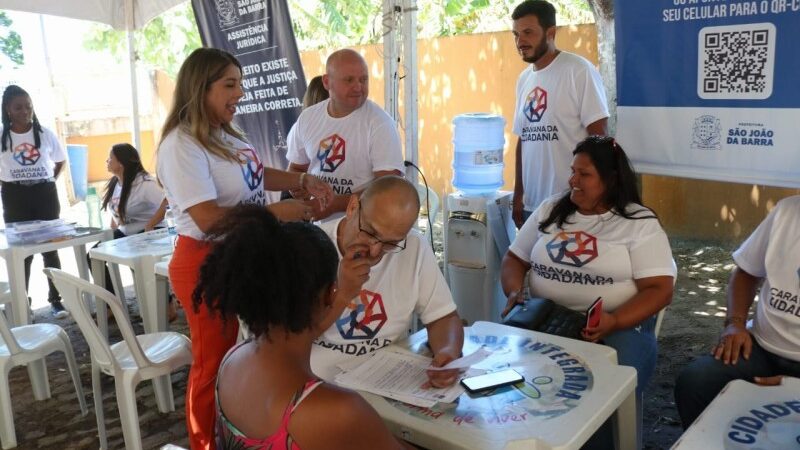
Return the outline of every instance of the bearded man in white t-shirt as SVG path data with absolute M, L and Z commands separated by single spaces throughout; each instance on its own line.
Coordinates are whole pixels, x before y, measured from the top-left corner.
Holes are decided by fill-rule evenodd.
M 367 98 L 369 91 L 369 77 L 367 63 L 360 54 L 350 49 L 341 49 L 330 55 L 326 63 L 326 72 L 322 77 L 323 84 L 331 97 L 303 110 L 289 136 L 287 157 L 290 163 L 289 170 L 313 174 L 331 185 L 336 195 L 325 209 L 316 208 L 313 215 L 316 220 L 340 217 L 347 207 L 351 194 L 358 192 L 372 179 L 387 175 L 401 175 L 404 171 L 402 149 L 395 123 L 382 108 Z M 294 198 L 307 199 L 307 194 L 302 191 L 292 191 Z
M 780 200 L 767 217 L 733 255 L 736 267 L 731 276 L 728 287 L 726 320 L 718 342 L 709 355 L 698 358 L 682 371 L 677 380 L 675 390 L 676 405 L 684 428 L 688 428 L 729 381 L 740 379 L 766 386 L 780 384 L 784 376 L 800 377 L 800 195 Z M 747 323 L 749 310 L 753 304 L 759 283 L 761 286 L 751 328 Z
M 360 196 L 351 195 L 344 218 L 323 223 L 321 227 L 336 244 L 340 257 L 355 246 L 361 250 L 353 254 L 358 258 L 367 258 L 370 264 L 368 279 L 363 285 L 358 297 L 354 298 L 331 327 L 314 342 L 311 355 L 312 370 L 319 377 L 331 381 L 340 370 L 338 366 L 369 354 L 406 336 L 415 312 L 427 329 L 429 346 L 433 353 L 433 366 L 440 367 L 460 356 L 463 344 L 463 327 L 450 292 L 429 245 L 412 227 L 417 219 L 420 205 L 416 190 L 410 182 L 398 176 L 387 176 L 376 179 L 369 184 Z M 456 370 L 428 371 L 429 383 L 435 387 L 445 387 L 456 383 L 458 374 Z
M 516 102 L 513 130 L 519 137 L 515 153 L 515 183 L 513 201 L 513 218 L 518 228 L 544 200 L 569 188 L 570 167 L 573 151 L 578 143 L 590 135 L 607 135 L 607 119 L 609 115 L 602 79 L 596 68 L 583 57 L 557 49 L 555 45 L 556 23 L 556 9 L 548 2 L 541 0 L 528 0 L 519 4 L 512 13 L 513 25 L 512 31 L 518 51 L 524 62 L 531 64 L 519 76 L 516 88 Z

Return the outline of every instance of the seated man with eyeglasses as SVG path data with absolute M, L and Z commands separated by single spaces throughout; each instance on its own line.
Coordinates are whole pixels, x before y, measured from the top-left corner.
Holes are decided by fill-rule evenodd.
M 386 176 L 373 180 L 359 196 L 351 196 L 343 218 L 322 224 L 322 228 L 336 244 L 341 258 L 348 248 L 359 246 L 368 250 L 354 253 L 354 258 L 368 258 L 369 275 L 358 296 L 352 300 L 339 317 L 314 343 L 311 355 L 312 370 L 317 376 L 330 381 L 339 373 L 339 365 L 353 358 L 368 354 L 406 336 L 415 311 L 427 328 L 429 345 L 434 355 L 432 366 L 440 367 L 460 356 L 463 342 L 463 328 L 450 292 L 430 247 L 412 227 L 417 219 L 420 206 L 417 191 L 410 182 L 398 176 Z M 430 386 L 445 387 L 456 383 L 458 375 L 456 370 L 428 372 Z

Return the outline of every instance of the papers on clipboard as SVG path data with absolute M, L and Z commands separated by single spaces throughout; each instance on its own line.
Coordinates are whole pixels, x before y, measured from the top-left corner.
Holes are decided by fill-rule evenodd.
M 368 358 L 359 360 L 359 365 L 352 368 L 344 367 L 345 371 L 335 377 L 335 382 L 344 387 L 369 392 L 421 407 L 431 407 L 439 402 L 449 403 L 454 401 L 465 391 L 458 382 L 448 388 L 437 389 L 433 388 L 423 390 L 422 385 L 428 381 L 427 370 L 431 369 L 431 358 L 411 353 L 398 348 L 388 347 L 375 352 Z M 485 359 L 490 353 L 484 347 L 472 354 L 453 361 L 444 367 L 435 370 L 456 369 L 464 369 Z M 465 373 L 469 376 L 483 372 L 479 370 L 470 370 Z

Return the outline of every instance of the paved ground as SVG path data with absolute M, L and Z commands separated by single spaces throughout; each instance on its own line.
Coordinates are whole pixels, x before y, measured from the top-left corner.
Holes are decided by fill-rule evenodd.
M 79 406 L 63 355 L 56 353 L 47 359 L 52 398 L 42 401 L 34 401 L 26 369 L 21 366 L 12 370 L 10 376 L 11 394 L 19 449 L 98 449 L 97 430 L 91 388 L 91 369 L 88 347 L 72 318 L 59 320 L 51 319 L 48 308 L 36 310 L 36 323 L 51 322 L 65 327 L 73 344 L 89 411 L 86 416 L 81 416 Z M 152 449 L 170 443 L 188 448 L 185 423 L 184 398 L 188 369 L 184 369 L 172 375 L 176 411 L 166 414 L 158 413 L 151 384 L 147 382 L 140 384 L 137 390 L 137 402 L 144 449 Z M 110 449 L 123 449 L 124 445 L 115 398 L 113 378 L 104 377 L 103 386 L 104 409 Z M 135 330 L 139 333 L 143 331 L 135 300 L 130 290 L 128 296 Z M 171 330 L 187 333 L 186 323 L 181 310 L 178 320 L 172 324 Z M 112 341 L 120 338 L 112 322 L 110 326 Z

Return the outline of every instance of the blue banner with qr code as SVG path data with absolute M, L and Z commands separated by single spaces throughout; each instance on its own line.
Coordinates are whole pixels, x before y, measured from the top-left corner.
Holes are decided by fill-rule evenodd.
M 617 137 L 629 150 L 637 170 L 657 174 L 794 187 L 800 187 L 800 112 L 800 92 L 797 82 L 800 72 L 800 0 L 616 0 L 615 5 L 618 118 Z

